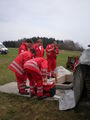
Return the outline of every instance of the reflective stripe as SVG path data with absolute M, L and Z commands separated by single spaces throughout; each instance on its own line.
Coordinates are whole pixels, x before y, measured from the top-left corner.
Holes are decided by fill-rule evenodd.
M 20 75 L 24 74 L 18 70 L 13 64 L 10 64 L 10 66 L 12 66 Z
M 51 71 L 49 74 L 50 78 L 51 76 Z
M 33 64 L 37 66 L 37 63 L 34 61 L 32 60 L 27 63 L 32 64 Z
M 19 69 L 20 67 L 20 69 L 23 73 L 24 71 L 21 66 L 14 61 L 13 62 Z
M 47 80 L 47 77 L 46 77 L 44 78 L 43 79 L 43 80 Z
M 30 92 L 34 92 L 34 90 L 30 90 Z
M 39 67 L 34 64 L 29 63 L 31 64 L 26 63 L 28 64 L 23 65 L 25 66 L 29 65 L 27 66 L 32 66 L 39 70 Z
M 43 89 L 43 86 L 39 87 L 37 87 L 37 90 Z
M 25 89 L 25 86 L 20 86 L 22 87 L 18 87 L 21 89 Z
M 37 93 L 40 93 L 41 92 L 42 94 L 43 90 L 37 90 Z
M 24 66 L 28 65 L 31 66 L 32 66 L 39 70 L 39 68 L 37 64 L 38 63 L 32 60 L 30 60 L 26 62 Z
M 47 69 L 45 69 L 41 68 L 42 73 L 43 72 L 47 72 Z
M 39 67 L 34 64 L 30 64 L 30 66 L 32 66 L 39 70 Z
M 37 65 L 38 64 L 34 61 L 32 60 L 30 60 L 26 62 L 29 63 L 30 62 L 31 64 L 31 62 Z
M 33 89 L 35 87 L 31 86 L 30 85 L 30 89 Z

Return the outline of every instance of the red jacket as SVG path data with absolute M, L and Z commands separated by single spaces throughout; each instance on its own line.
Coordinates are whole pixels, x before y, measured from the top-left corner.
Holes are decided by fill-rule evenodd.
M 25 52 L 23 51 L 27 51 L 28 50 L 26 45 L 23 41 L 19 49 L 19 54 Z
M 10 69 L 18 75 L 20 76 L 23 75 L 24 71 L 23 66 L 26 61 L 31 59 L 32 57 L 32 53 L 30 51 L 26 51 L 22 53 L 17 56 L 12 63 L 8 66 L 9 68 Z
M 42 45 L 40 46 L 39 47 L 38 43 L 35 43 L 33 46 L 34 50 L 35 48 L 36 54 L 35 56 L 38 57 L 44 57 L 44 49 Z
M 39 58 L 35 58 L 27 61 L 24 65 L 24 69 L 26 69 L 34 71 L 41 75 L 42 75 L 46 76 L 47 72 L 48 64 L 46 59 L 41 57 L 37 57 Z
M 47 59 L 56 59 L 56 54 L 59 54 L 59 51 L 58 46 L 53 47 L 55 46 L 53 44 L 49 44 L 48 46 L 47 44 L 46 51 L 47 55 Z
M 76 68 L 79 62 L 79 58 L 77 58 L 74 64 L 73 71 L 74 73 L 76 70 Z

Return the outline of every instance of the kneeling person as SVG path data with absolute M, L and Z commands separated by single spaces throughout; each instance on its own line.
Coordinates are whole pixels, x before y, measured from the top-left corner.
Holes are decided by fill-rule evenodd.
M 43 98 L 44 97 L 43 94 L 43 79 L 44 81 L 47 77 L 47 71 L 48 67 L 47 60 L 45 58 L 39 57 L 37 58 L 35 58 L 27 61 L 24 65 L 24 69 L 27 74 L 28 77 L 30 81 L 30 92 L 31 96 L 35 95 L 35 81 L 37 85 L 36 84 L 37 91 L 36 95 L 37 93 L 37 98 Z

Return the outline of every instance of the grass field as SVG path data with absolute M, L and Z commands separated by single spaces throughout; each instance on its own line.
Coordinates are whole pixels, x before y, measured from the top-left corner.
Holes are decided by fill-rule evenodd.
M 32 98 L 28 98 L 22 97 L 16 95 L 1 93 L 0 91 L 0 120 L 90 120 L 90 106 L 84 106 L 84 107 L 79 105 L 77 108 L 71 110 L 65 111 L 59 111 L 58 108 L 58 102 L 56 101 L 47 101 L 43 100 L 39 101 L 36 99 Z M 6 55 L 0 55 L 0 85 L 2 85 L 9 82 L 14 81 L 15 81 L 15 77 L 14 73 L 9 70 L 8 67 L 8 66 L 16 56 L 18 53 L 18 49 L 9 48 L 9 53 Z M 60 53 L 57 59 L 57 66 L 60 65 L 65 66 L 67 59 L 68 56 L 76 56 L 80 55 L 80 52 L 64 51 L 60 51 Z

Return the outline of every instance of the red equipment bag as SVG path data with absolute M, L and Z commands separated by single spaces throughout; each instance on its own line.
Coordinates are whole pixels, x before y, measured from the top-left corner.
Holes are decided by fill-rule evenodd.
M 43 91 L 44 95 L 48 97 L 52 97 L 56 94 L 56 90 L 55 83 L 53 82 L 43 82 Z

